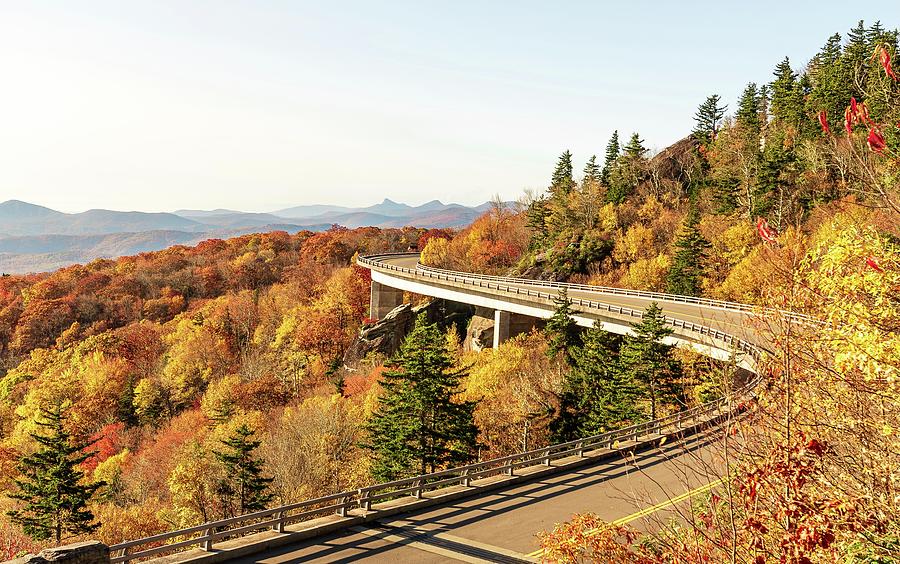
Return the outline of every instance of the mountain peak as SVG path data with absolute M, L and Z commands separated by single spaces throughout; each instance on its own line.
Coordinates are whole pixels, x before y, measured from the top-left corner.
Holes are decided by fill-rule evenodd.
M 37 218 L 62 215 L 62 213 L 43 206 L 33 204 L 19 200 L 12 199 L 7 201 L 0 203 L 0 218 L 15 219 L 20 219 Z

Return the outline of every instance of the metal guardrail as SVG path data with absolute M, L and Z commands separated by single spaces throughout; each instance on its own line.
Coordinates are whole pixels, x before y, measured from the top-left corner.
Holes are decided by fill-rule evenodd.
M 465 273 L 466 277 L 525 285 L 587 291 L 595 293 L 636 297 L 678 303 L 687 303 L 738 311 L 751 312 L 762 309 L 761 307 L 752 305 L 700 297 L 686 296 L 658 292 L 627 289 L 603 286 L 551 281 Z M 442 273 L 447 271 L 443 269 L 418 264 L 417 269 L 421 271 Z
M 617 295 L 642 298 L 665 302 L 693 304 L 733 311 L 750 312 L 757 312 L 774 311 L 793 320 L 817 322 L 816 319 L 805 314 L 773 309 L 730 301 L 649 291 L 636 290 L 594 285 L 498 276 L 470 273 L 453 273 L 469 278 L 502 282 L 509 284 L 557 288 L 583 291 L 601 294 Z M 446 275 L 450 271 L 417 263 L 416 270 Z M 405 256 L 409 257 L 418 256 L 418 253 L 390 253 L 359 258 L 363 259 Z
M 283 532 L 288 525 L 334 514 L 346 517 L 351 510 L 372 511 L 374 504 L 390 499 L 405 496 L 421 499 L 426 493 L 454 486 L 471 487 L 474 480 L 500 475 L 514 476 L 518 469 L 540 465 L 551 466 L 554 461 L 574 457 L 583 457 L 592 451 L 617 448 L 617 444 L 628 441 L 636 442 L 697 424 L 705 418 L 729 412 L 723 408 L 742 409 L 743 398 L 750 399 L 760 378 L 756 377 L 728 397 L 712 401 L 695 408 L 597 435 L 437 472 L 370 486 L 185 528 L 110 546 L 111 562 L 115 564 L 179 551 L 192 547 L 212 551 L 216 542 L 264 530 Z M 517 295 L 552 301 L 555 295 L 523 288 L 493 283 L 488 279 L 400 267 L 377 261 L 394 255 L 359 257 L 358 263 L 378 269 L 403 272 L 412 276 L 455 281 Z M 755 367 L 761 356 L 760 350 L 752 344 L 712 328 L 672 318 L 666 318 L 669 324 L 719 340 L 750 356 Z M 644 316 L 642 311 L 574 298 L 573 304 L 638 318 Z

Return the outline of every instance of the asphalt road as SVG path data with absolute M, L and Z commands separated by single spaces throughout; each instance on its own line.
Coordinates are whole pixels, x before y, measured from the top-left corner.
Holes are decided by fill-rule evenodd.
M 713 433 L 667 444 L 629 459 L 611 461 L 458 502 L 405 515 L 382 522 L 259 554 L 238 562 L 403 562 L 418 563 L 447 562 L 532 562 L 536 559 L 527 555 L 539 548 L 536 533 L 551 530 L 556 523 L 567 521 L 576 513 L 592 512 L 610 522 L 718 479 L 722 465 L 717 454 L 722 451 L 722 434 Z M 638 528 L 650 528 L 688 506 L 687 501 L 629 523 Z

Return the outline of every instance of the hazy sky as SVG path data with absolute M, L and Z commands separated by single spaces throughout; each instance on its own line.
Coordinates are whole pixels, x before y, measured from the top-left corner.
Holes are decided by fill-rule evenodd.
M 386 197 L 415 204 L 436 198 L 474 205 L 497 193 L 512 200 L 526 188 L 545 188 L 558 154 L 569 148 L 579 170 L 590 153 L 602 153 L 612 129 L 626 136 L 637 130 L 652 148 L 664 147 L 689 132 L 695 107 L 709 94 L 717 91 L 731 106 L 747 81 L 769 82 L 773 66 L 786 55 L 800 68 L 834 31 L 844 33 L 859 19 L 880 19 L 888 29 L 900 26 L 898 0 L 859 2 L 648 2 L 443 2 L 159 1 L 0 1 L 0 200 L 21 199 L 71 212 L 97 207 L 145 211 L 223 207 L 262 212 L 305 203 L 372 204 Z

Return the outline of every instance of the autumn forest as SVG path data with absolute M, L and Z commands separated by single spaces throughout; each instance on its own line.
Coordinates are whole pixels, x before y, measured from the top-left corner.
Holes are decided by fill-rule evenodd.
M 555 316 L 492 350 L 473 342 L 473 310 L 429 316 L 436 304 L 417 294 L 404 297 L 423 312 L 403 330 L 395 347 L 360 347 L 361 338 L 379 322 L 369 318 L 371 272 L 355 264 L 357 255 L 418 249 L 426 265 L 456 270 L 702 296 L 800 312 L 824 322 L 816 336 L 797 336 L 783 326 L 765 365 L 765 391 L 733 430 L 744 446 L 728 477 L 728 496 L 711 496 L 695 504 L 696 519 L 647 534 L 582 514 L 540 537 L 549 560 L 635 562 L 895 562 L 900 549 L 900 90 L 897 32 L 861 22 L 844 35 L 833 35 L 803 69 L 784 58 L 763 83 L 747 83 L 736 108 L 727 108 L 716 93 L 698 102 L 695 129 L 674 145 L 652 154 L 638 132 L 603 132 L 598 155 L 560 156 L 543 192 L 527 192 L 515 203 L 495 201 L 491 209 L 464 229 L 364 228 L 255 234 L 63 268 L 52 273 L 0 277 L 0 490 L 0 535 L 5 558 L 85 537 L 112 543 L 518 451 L 524 428 L 533 447 L 586 436 L 692 407 L 721 396 L 740 378 L 732 365 L 659 343 L 667 334 L 658 311 L 650 309 L 631 337 L 575 327 L 571 305 L 561 298 Z M 37 516 L 40 457 L 65 443 L 82 498 L 63 529 Z M 424 401 L 438 414 L 430 426 L 407 418 Z M 428 449 L 413 447 L 411 425 L 416 437 L 429 436 Z

